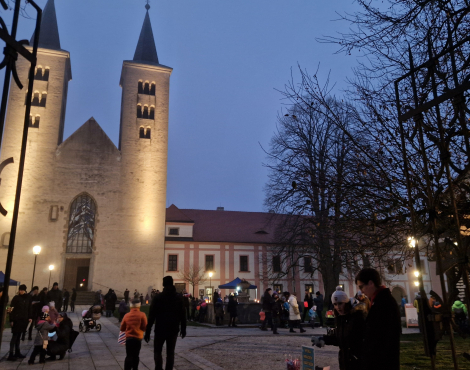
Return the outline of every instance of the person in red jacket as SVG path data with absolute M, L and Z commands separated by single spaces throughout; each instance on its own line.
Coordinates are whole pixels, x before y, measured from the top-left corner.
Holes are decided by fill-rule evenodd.
M 140 310 L 141 303 L 139 298 L 135 298 L 131 301 L 130 312 L 125 315 L 121 323 L 120 330 L 126 332 L 126 355 L 124 367 L 124 370 L 138 370 L 139 356 L 141 348 L 141 344 L 147 325 L 147 316 L 142 312 Z

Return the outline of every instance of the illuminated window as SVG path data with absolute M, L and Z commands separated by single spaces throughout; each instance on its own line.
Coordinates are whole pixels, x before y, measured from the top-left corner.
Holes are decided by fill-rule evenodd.
M 95 229 L 95 223 L 96 205 L 93 199 L 88 194 L 80 194 L 72 203 L 70 209 L 69 223 L 67 239 L 67 253 L 91 253 L 92 251 Z

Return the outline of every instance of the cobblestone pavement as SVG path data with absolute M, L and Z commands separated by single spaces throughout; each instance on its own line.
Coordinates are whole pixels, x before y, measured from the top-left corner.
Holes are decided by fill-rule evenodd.
M 246 367 L 260 369 L 285 369 L 283 362 L 285 355 L 292 354 L 300 354 L 300 345 L 310 345 L 310 335 L 320 335 L 325 334 L 325 329 L 308 329 L 306 334 L 289 334 L 287 329 L 280 329 L 280 336 L 273 336 L 271 332 L 263 332 L 256 328 L 200 327 L 188 326 L 187 337 L 183 339 L 179 338 L 177 342 L 174 370 L 205 370 L 238 369 L 243 368 L 253 360 L 258 365 Z M 21 349 L 23 354 L 27 354 L 27 358 L 21 361 L 11 362 L 5 360 L 9 345 L 11 334 L 9 329 L 5 330 L 2 343 L 2 359 L 0 363 L 0 370 L 26 369 L 69 370 L 86 370 L 90 369 L 105 370 L 119 370 L 124 368 L 125 346 L 118 345 L 117 340 L 119 332 L 118 320 L 114 318 L 107 318 L 103 316 L 100 320 L 102 327 L 101 333 L 94 330 L 79 335 L 73 347 L 73 352 L 67 354 L 62 361 L 48 362 L 44 365 L 38 363 L 38 357 L 34 366 L 29 367 L 27 361 L 32 351 L 32 341 L 21 342 Z M 337 347 L 328 347 L 317 350 L 318 365 L 324 366 L 331 365 L 331 370 L 337 370 Z M 140 357 L 140 364 L 139 369 L 154 369 L 153 340 L 148 343 L 143 342 Z M 89 307 L 77 306 L 76 313 L 69 313 L 76 330 L 80 321 L 80 312 Z

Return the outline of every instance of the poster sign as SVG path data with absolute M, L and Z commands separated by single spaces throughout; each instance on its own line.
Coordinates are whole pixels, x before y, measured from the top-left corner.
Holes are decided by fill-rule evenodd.
M 417 327 L 419 326 L 418 321 L 418 316 L 417 309 L 411 304 L 405 304 L 405 310 L 406 322 L 407 328 L 410 327 Z
M 314 351 L 314 347 L 302 346 L 302 355 L 301 370 L 315 370 Z

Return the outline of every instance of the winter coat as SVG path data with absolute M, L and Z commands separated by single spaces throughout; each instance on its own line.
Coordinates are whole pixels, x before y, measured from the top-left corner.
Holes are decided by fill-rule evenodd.
M 127 306 L 125 302 L 121 302 L 119 305 L 119 313 L 126 313 L 127 311 Z
M 75 302 L 76 300 L 77 294 L 75 290 L 72 290 L 71 301 L 71 302 Z
M 224 315 L 223 304 L 222 300 L 219 298 L 217 302 L 215 304 L 215 311 L 216 317 L 221 317 L 222 319 Z
M 106 310 L 114 311 L 115 309 L 116 302 L 117 298 L 115 294 L 110 290 L 104 297 L 105 299 L 105 304 Z
M 272 307 L 271 312 L 272 310 L 272 318 L 280 318 L 282 313 L 282 306 L 283 304 L 281 300 L 279 299 L 275 299 L 277 300 L 273 300 Z
M 126 301 L 129 299 L 129 292 L 127 289 L 124 293 L 124 297 Z
M 28 293 L 31 307 L 30 308 L 30 319 L 34 320 L 38 319 L 38 318 L 41 313 L 42 306 L 39 301 L 39 296 L 37 295 L 33 295 L 30 293 Z M 34 303 L 32 302 L 38 302 L 36 303 L 32 304 Z
M 183 303 L 185 308 L 188 307 L 189 309 L 189 295 L 185 294 L 183 296 Z
M 316 307 L 316 312 L 322 312 L 324 307 L 324 302 L 323 295 L 321 294 L 317 296 L 313 300 L 314 304 Z
M 144 331 L 146 330 L 147 322 L 147 318 L 145 313 L 141 312 L 139 307 L 132 307 L 129 313 L 126 314 L 123 319 L 120 326 L 120 330 L 126 332 L 126 338 L 132 338 L 143 339 Z
M 47 293 L 47 297 L 48 301 L 49 302 L 53 301 L 55 304 L 55 308 L 59 311 L 61 310 L 63 298 L 62 295 L 62 291 L 58 289 L 52 289 Z
M 362 345 L 364 337 L 365 321 L 363 311 L 353 308 L 347 315 L 339 315 L 335 317 L 336 328 L 334 331 L 333 335 L 323 336 L 325 344 L 339 346 L 340 350 L 338 355 L 340 370 L 361 370 L 362 351 L 363 349 Z
M 177 293 L 175 287 L 171 286 L 172 287 L 165 287 L 161 293 L 155 296 L 149 310 L 148 323 L 146 333 L 150 334 L 153 325 L 155 322 L 155 337 L 165 337 L 169 335 L 177 335 L 180 330 L 180 324 L 181 326 L 181 331 L 186 331 L 186 314 L 181 295 Z
M 46 293 L 43 291 L 41 291 L 38 295 L 38 299 L 40 302 L 40 304 L 41 308 L 49 303 L 47 299 L 47 293 Z
M 73 328 L 73 325 L 70 319 L 61 322 L 58 327 L 56 331 L 57 335 L 57 340 L 49 342 L 47 349 L 47 355 L 60 355 L 65 353 L 70 347 L 70 340 L 71 332 Z
M 382 287 L 373 300 L 365 322 L 363 360 L 361 370 L 400 370 L 400 346 L 401 320 L 398 306 L 389 289 Z
M 454 313 L 458 313 L 463 312 L 467 317 L 468 312 L 467 308 L 464 303 L 458 300 L 456 301 L 455 301 L 452 307 L 452 312 Z
M 307 306 L 309 306 L 307 308 L 309 309 L 313 307 L 313 301 L 312 297 L 310 293 L 306 293 L 304 298 L 304 302 L 307 302 Z
M 14 323 L 11 329 L 12 333 L 21 333 L 25 332 L 28 325 L 31 314 L 31 302 L 29 294 L 17 294 L 12 300 L 10 306 L 13 308 L 9 316 L 9 321 Z
M 272 305 L 273 301 L 271 294 L 266 290 L 263 295 L 262 304 L 262 308 L 264 312 L 271 312 Z
M 288 300 L 289 306 L 289 320 L 301 320 L 300 313 L 299 314 L 295 314 L 294 311 L 294 307 L 299 307 L 297 301 L 296 297 L 293 295 L 291 295 Z
M 227 311 L 230 315 L 232 317 L 237 317 L 237 309 L 238 301 L 236 301 L 232 295 L 229 299 L 228 305 L 227 307 Z
M 45 340 L 49 340 L 48 332 L 52 332 L 57 330 L 56 326 L 46 321 L 41 321 L 36 325 L 36 330 L 37 328 L 38 332 L 35 338 L 34 343 L 35 346 L 42 346 L 44 341 Z
M 70 293 L 67 291 L 63 293 L 63 297 L 64 305 L 67 305 L 69 303 Z
M 101 305 L 102 303 L 102 296 L 100 291 L 98 291 L 95 293 L 94 304 L 95 305 Z

